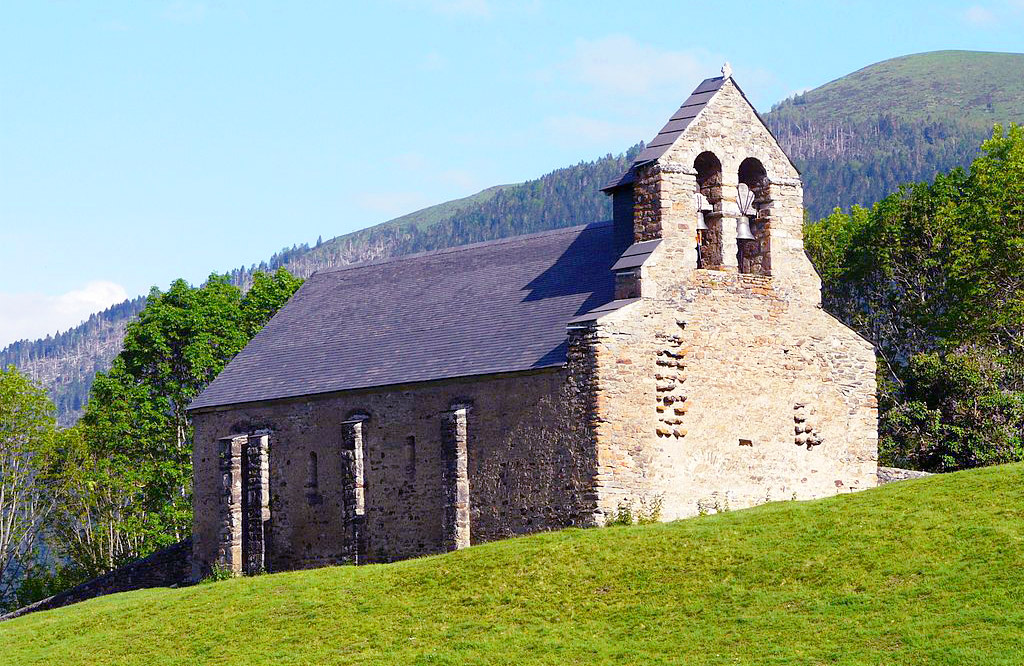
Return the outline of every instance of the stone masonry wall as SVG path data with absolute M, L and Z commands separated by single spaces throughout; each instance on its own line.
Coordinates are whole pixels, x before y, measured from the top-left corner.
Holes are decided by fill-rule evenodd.
M 208 410 L 195 414 L 194 577 L 202 576 L 217 561 L 235 570 L 261 557 L 268 571 L 405 558 L 545 529 L 598 523 L 622 503 L 661 499 L 664 519 L 782 499 L 815 497 L 874 486 L 877 450 L 874 356 L 872 346 L 820 309 L 820 281 L 802 248 L 802 188 L 796 171 L 733 83 L 729 80 L 661 159 L 638 170 L 633 191 L 633 240 L 663 239 L 638 272 L 621 278 L 616 291 L 640 299 L 570 332 L 567 367 L 512 375 L 457 379 Z M 736 235 L 738 170 L 745 159 L 756 159 L 755 245 L 741 245 Z M 704 237 L 703 268 L 697 269 L 697 156 L 711 152 L 700 161 L 714 233 Z M 267 433 L 266 470 L 242 458 L 254 433 Z M 270 518 L 263 511 L 263 489 L 251 493 L 241 476 L 266 482 Z M 260 549 L 247 545 L 253 538 L 263 538 Z M 722 165 L 709 177 L 707 164 Z
M 664 519 L 691 516 L 710 506 L 738 508 L 772 500 L 816 497 L 875 486 L 876 451 L 874 360 L 868 345 L 820 310 L 803 310 L 777 297 L 764 277 L 706 270 L 676 303 L 640 301 L 603 320 L 594 332 L 601 400 L 598 421 L 599 509 L 607 514 L 621 503 L 662 498 Z
M 465 423 L 471 543 L 564 526 L 593 524 L 595 508 L 593 481 L 595 466 L 586 419 L 579 414 L 588 407 L 565 370 L 551 370 L 500 377 L 469 378 L 369 391 L 360 391 L 195 413 L 194 577 L 200 577 L 211 568 L 223 537 L 223 486 L 216 446 L 222 438 L 258 431 L 268 433 L 270 511 L 265 565 L 270 572 L 352 562 L 351 520 L 345 521 L 345 478 L 350 468 L 343 433 L 354 415 L 366 416 L 362 429 L 365 561 L 385 561 L 445 551 L 446 474 L 443 441 L 445 422 L 455 406 L 466 405 Z M 316 479 L 310 479 L 312 452 L 315 456 Z
M 640 301 L 601 318 L 590 332 L 599 402 L 596 416 L 599 511 L 608 514 L 621 503 L 662 498 L 664 519 L 677 518 L 708 510 L 748 506 L 771 500 L 816 497 L 876 485 L 877 445 L 874 358 L 872 346 L 821 309 L 820 281 L 802 248 L 802 192 L 797 172 L 732 82 L 728 80 L 700 115 L 661 159 L 640 169 L 635 186 L 634 229 L 637 241 L 660 237 L 663 241 L 640 270 Z M 736 232 L 738 170 L 747 157 L 760 161 L 768 180 L 758 195 L 755 228 L 769 232 L 754 243 L 771 260 L 745 263 L 768 275 L 740 273 Z M 715 209 L 709 217 L 722 216 L 720 264 L 711 269 L 697 269 L 696 156 L 708 151 L 721 162 L 721 188 L 711 198 Z

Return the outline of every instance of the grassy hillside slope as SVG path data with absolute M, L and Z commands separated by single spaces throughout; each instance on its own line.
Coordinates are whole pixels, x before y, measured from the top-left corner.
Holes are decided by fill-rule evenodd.
M 495 197 L 499 192 L 516 187 L 515 183 L 511 185 L 498 185 L 487 188 L 473 195 L 431 206 L 388 221 L 376 226 L 381 227 L 393 226 L 398 227 L 414 225 L 422 229 L 443 221 L 458 213 L 474 206 L 482 205 Z
M 900 57 L 877 63 L 778 104 L 764 118 L 802 172 L 805 189 L 805 204 L 815 220 L 829 213 L 834 206 L 869 205 L 895 190 L 902 183 L 932 179 L 936 173 L 967 164 L 976 156 L 979 143 L 991 134 L 993 124 L 1024 123 L 1024 54 L 959 51 L 941 51 Z
M 908 55 L 880 62 L 861 69 L 804 94 L 801 107 L 802 114 L 834 115 L 856 120 L 874 118 L 881 111 L 897 114 L 908 120 L 954 118 L 989 127 L 995 118 L 1024 117 L 1024 54 L 948 50 Z
M 1024 658 L 1024 465 L 1013 465 L 950 474 L 812 502 L 777 502 L 753 509 L 652 526 L 561 531 L 479 546 L 457 553 L 385 565 L 288 573 L 202 585 L 180 590 L 150 590 L 113 596 L 0 624 L 0 664 L 512 664 L 1020 664 Z

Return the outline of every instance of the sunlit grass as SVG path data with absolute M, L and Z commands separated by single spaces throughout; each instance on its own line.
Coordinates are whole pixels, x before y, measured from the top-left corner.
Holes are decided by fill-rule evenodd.
M 177 590 L 149 590 L 106 597 L 0 624 L 0 664 L 621 664 L 1024 664 L 1024 466 L 1013 465 L 936 477 L 813 502 L 780 502 L 748 510 L 660 525 L 562 531 L 474 547 L 458 553 L 386 565 L 325 569 L 232 580 Z

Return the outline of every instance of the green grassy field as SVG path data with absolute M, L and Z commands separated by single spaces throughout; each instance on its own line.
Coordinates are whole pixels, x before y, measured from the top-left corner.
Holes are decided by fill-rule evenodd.
M 778 502 L 752 509 L 659 525 L 561 531 L 479 546 L 457 553 L 385 565 L 296 572 L 206 584 L 179 590 L 149 590 L 106 597 L 0 624 L 0 664 L 873 664 L 1024 664 L 1024 465 L 1011 465 L 900 483 L 865 492 L 809 502 Z

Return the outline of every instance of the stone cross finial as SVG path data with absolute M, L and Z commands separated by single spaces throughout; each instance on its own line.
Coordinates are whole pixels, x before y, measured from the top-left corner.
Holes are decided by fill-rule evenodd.
M 727 60 L 722 67 L 721 72 L 724 78 L 727 79 L 731 78 L 732 73 L 732 69 L 730 64 Z

